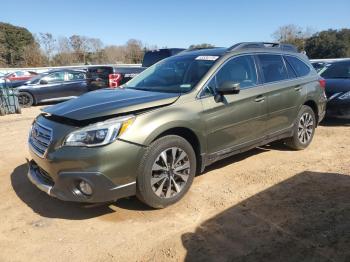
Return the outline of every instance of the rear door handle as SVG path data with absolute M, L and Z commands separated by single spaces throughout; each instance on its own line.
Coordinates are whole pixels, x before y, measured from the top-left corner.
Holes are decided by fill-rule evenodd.
M 294 87 L 295 91 L 299 91 L 304 87 L 301 85 Z
M 257 102 L 261 102 L 265 101 L 265 96 L 261 95 L 260 95 L 256 97 L 254 101 Z

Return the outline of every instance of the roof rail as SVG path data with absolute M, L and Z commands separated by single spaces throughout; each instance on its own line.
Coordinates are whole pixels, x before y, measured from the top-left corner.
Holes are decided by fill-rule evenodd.
M 270 42 L 240 42 L 242 43 L 238 43 L 232 46 L 227 49 L 227 52 L 239 50 L 243 49 L 254 48 L 278 48 L 282 50 L 283 51 L 298 52 L 297 48 L 294 45 L 290 44 L 285 44 Z

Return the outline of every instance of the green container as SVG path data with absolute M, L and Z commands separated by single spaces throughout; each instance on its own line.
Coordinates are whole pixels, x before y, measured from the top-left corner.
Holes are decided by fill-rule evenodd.
M 10 84 L 7 80 L 3 79 L 0 79 L 0 116 L 3 115 L 16 113 L 19 114 L 21 113 L 21 108 L 18 101 L 17 91 L 14 89 L 10 88 Z

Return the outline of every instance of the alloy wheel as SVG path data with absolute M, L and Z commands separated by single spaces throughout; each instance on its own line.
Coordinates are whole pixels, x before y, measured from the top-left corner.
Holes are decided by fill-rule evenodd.
M 151 184 L 153 191 L 158 197 L 163 198 L 170 198 L 176 196 L 183 189 L 187 182 L 190 174 L 190 161 L 188 156 L 186 152 L 182 149 L 178 147 L 173 147 L 166 149 L 159 154 L 152 166 Z
M 306 144 L 311 140 L 314 129 L 314 122 L 313 118 L 310 113 L 304 113 L 301 117 L 299 121 L 298 128 L 298 137 L 299 141 L 303 144 Z

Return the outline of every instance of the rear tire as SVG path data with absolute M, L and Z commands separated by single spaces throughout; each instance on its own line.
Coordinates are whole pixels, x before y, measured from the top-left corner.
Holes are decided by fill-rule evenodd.
M 285 140 L 286 145 L 295 150 L 302 150 L 309 146 L 313 138 L 315 131 L 316 123 L 316 119 L 314 111 L 308 106 L 307 105 L 303 105 L 300 110 L 298 114 L 297 118 L 294 124 L 293 136 Z
M 34 105 L 34 98 L 30 93 L 26 92 L 20 92 L 18 95 L 18 100 L 20 105 L 23 107 L 27 108 L 28 107 L 32 107 L 30 106 Z
M 167 135 L 155 141 L 150 145 L 140 163 L 137 181 L 137 196 L 139 200 L 154 208 L 163 208 L 172 204 L 178 201 L 184 196 L 191 186 L 196 170 L 196 155 L 191 145 L 182 137 L 174 135 Z

